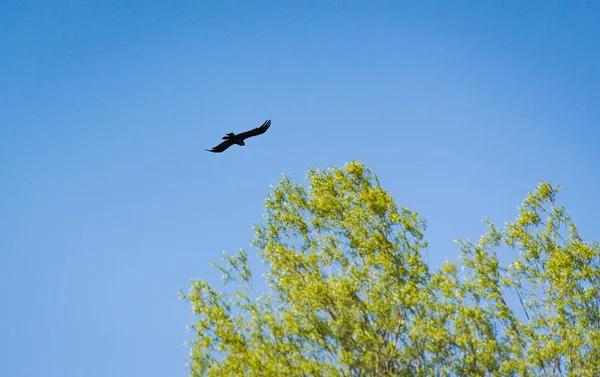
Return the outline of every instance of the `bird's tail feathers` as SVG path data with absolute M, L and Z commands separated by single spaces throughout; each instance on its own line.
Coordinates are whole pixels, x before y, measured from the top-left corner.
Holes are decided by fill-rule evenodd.
M 227 135 L 222 138 L 222 139 L 227 140 L 228 140 L 234 137 L 236 135 L 233 133 L 228 133 Z

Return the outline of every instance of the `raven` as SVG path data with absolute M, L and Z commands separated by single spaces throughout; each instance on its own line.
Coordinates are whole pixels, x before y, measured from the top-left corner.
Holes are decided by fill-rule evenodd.
M 271 120 L 269 119 L 264 122 L 262 126 L 256 128 L 239 134 L 229 133 L 225 136 L 223 138 L 225 141 L 207 151 L 215 153 L 220 153 L 222 152 L 234 144 L 245 146 L 244 140 L 250 137 L 256 136 L 262 134 L 267 131 L 271 124 Z

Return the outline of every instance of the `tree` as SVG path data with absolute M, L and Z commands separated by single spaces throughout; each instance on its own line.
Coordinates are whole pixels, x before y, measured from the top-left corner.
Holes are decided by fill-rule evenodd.
M 238 283 L 233 293 L 220 292 L 203 281 L 194 281 L 189 293 L 181 295 L 190 302 L 198 320 L 191 326 L 197 335 L 192 342 L 190 366 L 192 376 L 563 376 L 600 376 L 600 275 L 600 245 L 582 241 L 563 207 L 554 204 L 558 189 L 542 182 L 523 202 L 517 218 L 500 230 L 487 220 L 488 230 L 476 244 L 461 240 L 459 262 L 446 262 L 439 270 L 432 273 L 423 259 L 425 222 L 415 212 L 395 204 L 390 195 L 383 190 L 373 172 L 360 163 L 353 162 L 340 169 L 312 170 L 308 172 L 308 188 L 292 182 L 287 175 L 274 187 L 266 202 L 266 223 L 257 227 L 254 243 L 267 266 L 268 293 L 259 296 L 252 290 L 252 278 L 245 250 L 226 258 L 220 267 L 226 283 Z M 503 266 L 499 259 L 513 258 Z

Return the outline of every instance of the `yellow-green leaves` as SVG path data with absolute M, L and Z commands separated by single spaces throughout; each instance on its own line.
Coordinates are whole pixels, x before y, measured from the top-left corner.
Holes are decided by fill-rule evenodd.
M 397 205 L 379 183 L 374 173 L 359 162 L 352 162 L 339 169 L 309 170 L 306 185 L 294 183 L 285 175 L 267 198 L 264 224 L 257 226 L 254 244 L 269 269 L 266 278 L 270 290 L 260 297 L 254 292 L 247 254 L 243 251 L 230 257 L 224 254 L 224 265 L 218 266 L 226 283 L 237 283 L 234 293 L 220 293 L 203 281 L 195 281 L 186 297 L 198 319 L 192 327 L 196 334 L 190 357 L 191 375 L 228 376 L 600 376 L 600 245 L 582 241 L 564 208 L 555 204 L 558 189 L 542 182 L 523 202 L 515 219 L 500 229 L 487 219 L 488 231 L 475 243 L 460 241 L 460 261 L 444 263 L 439 270 L 431 273 L 423 258 L 425 223 L 414 211 Z

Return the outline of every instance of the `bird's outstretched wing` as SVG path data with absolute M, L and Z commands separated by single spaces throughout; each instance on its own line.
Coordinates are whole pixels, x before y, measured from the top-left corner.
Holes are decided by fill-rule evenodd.
M 207 151 L 215 153 L 220 153 L 222 152 L 234 144 L 234 142 L 230 140 L 226 140 L 209 150 L 205 150 Z
M 271 124 L 271 120 L 269 119 L 264 122 L 261 126 L 251 130 L 236 135 L 236 138 L 243 140 L 250 137 L 256 136 L 262 134 L 267 131 Z

